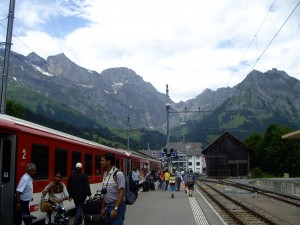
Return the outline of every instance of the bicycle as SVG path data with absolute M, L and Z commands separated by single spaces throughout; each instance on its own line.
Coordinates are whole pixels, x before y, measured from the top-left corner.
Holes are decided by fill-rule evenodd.
M 70 218 L 66 209 L 59 204 L 49 201 L 51 204 L 52 208 L 52 212 L 54 211 L 56 213 L 54 217 L 54 225 L 68 225 L 70 220 Z
M 30 225 L 31 225 L 33 220 L 37 219 L 38 218 L 32 215 L 23 214 L 22 216 L 22 220 L 29 220 L 30 221 Z

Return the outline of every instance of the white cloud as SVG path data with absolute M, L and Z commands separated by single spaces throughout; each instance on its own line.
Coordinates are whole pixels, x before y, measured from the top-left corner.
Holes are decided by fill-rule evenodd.
M 232 0 L 223 1 L 219 0 L 210 1 L 192 0 L 187 1 L 173 0 L 154 0 L 150 1 L 132 0 L 128 1 L 116 0 L 105 1 L 93 0 L 42 0 L 24 0 L 17 6 L 15 33 L 30 49 L 15 40 L 13 50 L 24 54 L 33 51 L 45 58 L 63 52 L 72 60 L 79 65 L 100 72 L 107 68 L 124 66 L 132 69 L 146 81 L 150 82 L 161 92 L 165 93 L 165 84 L 169 84 L 171 98 L 176 101 L 185 100 L 195 97 L 206 88 L 216 89 L 221 87 L 232 86 L 243 80 L 261 54 L 297 4 L 299 0 L 277 0 L 272 10 L 266 18 L 252 44 L 245 55 L 246 50 L 261 24 L 274 0 L 244 0 L 240 1 Z M 300 6 L 299 6 L 254 68 L 263 72 L 276 67 L 299 79 L 300 75 L 299 55 L 300 51 Z M 52 33 L 47 33 L 47 25 L 55 18 L 63 19 L 67 17 L 86 19 L 85 27 L 81 24 L 75 25 L 73 31 L 63 36 L 56 36 Z M 239 65 L 237 71 L 233 73 L 240 60 L 246 61 L 245 65 Z

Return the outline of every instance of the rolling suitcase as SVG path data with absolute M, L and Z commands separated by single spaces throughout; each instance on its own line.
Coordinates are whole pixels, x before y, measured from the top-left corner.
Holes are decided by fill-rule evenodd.
M 84 214 L 84 224 L 87 225 L 103 225 L 107 224 L 105 222 L 105 220 L 106 219 L 102 218 L 100 214 Z
M 97 192 L 93 198 L 94 199 L 88 200 L 87 200 L 83 208 L 83 212 L 84 224 L 87 225 L 105 225 L 105 221 L 104 218 L 102 218 L 100 214 L 101 208 L 102 198 L 99 190 Z
M 143 192 L 145 192 L 149 191 L 149 186 L 148 181 L 144 181 L 146 182 L 143 182 Z
M 155 190 L 155 184 L 152 180 L 150 183 L 150 190 Z

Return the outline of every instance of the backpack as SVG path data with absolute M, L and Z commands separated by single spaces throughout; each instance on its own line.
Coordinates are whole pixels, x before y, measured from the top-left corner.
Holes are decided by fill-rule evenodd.
M 194 184 L 194 176 L 191 174 L 189 174 L 187 180 L 188 184 Z
M 129 174 L 129 177 L 126 177 L 125 175 L 125 197 L 126 205 L 133 205 L 137 198 L 138 197 L 137 190 L 136 186 L 134 182 L 130 176 Z M 113 175 L 113 179 L 117 182 L 117 177 L 116 179 L 117 172 L 120 170 L 116 170 Z

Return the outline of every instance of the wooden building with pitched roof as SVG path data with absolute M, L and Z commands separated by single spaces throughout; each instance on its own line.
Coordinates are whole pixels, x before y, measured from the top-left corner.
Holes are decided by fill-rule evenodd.
M 222 179 L 222 178 L 247 176 L 250 171 L 250 152 L 253 150 L 247 146 L 232 135 L 230 133 L 226 132 L 210 145 L 201 152 L 206 156 L 206 167 L 207 177 L 212 178 Z

